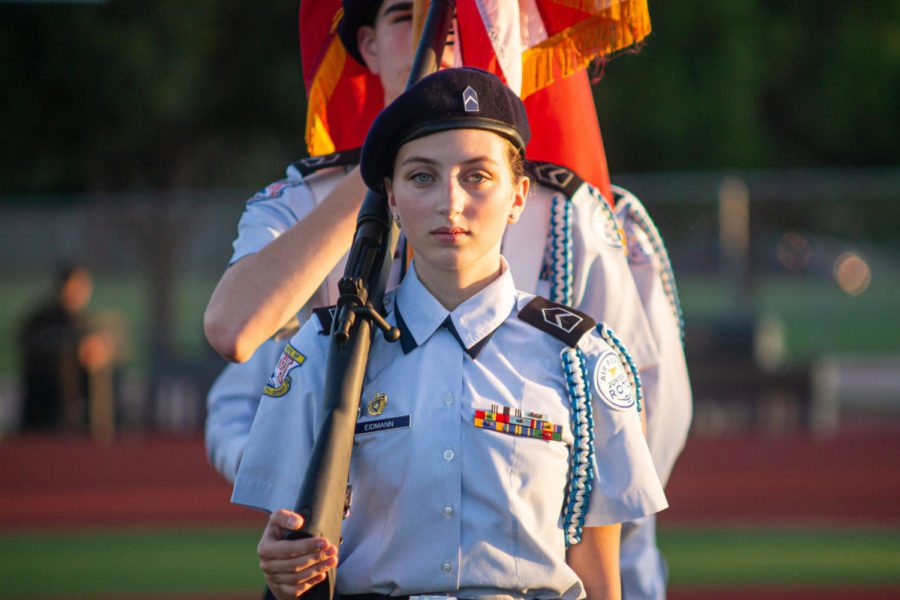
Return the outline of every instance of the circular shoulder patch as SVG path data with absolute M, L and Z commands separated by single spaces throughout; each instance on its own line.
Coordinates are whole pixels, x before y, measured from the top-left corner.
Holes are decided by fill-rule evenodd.
M 627 410 L 635 406 L 635 393 L 628 378 L 627 372 L 619 357 L 614 351 L 610 350 L 601 355 L 596 364 L 594 371 L 594 386 L 596 391 L 607 405 L 617 410 Z

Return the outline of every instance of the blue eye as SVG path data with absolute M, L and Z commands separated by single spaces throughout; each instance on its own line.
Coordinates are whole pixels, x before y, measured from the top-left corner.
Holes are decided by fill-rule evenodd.
M 489 181 L 493 178 L 489 174 L 481 171 L 477 171 L 472 173 L 467 176 L 467 180 L 472 183 L 477 184 L 481 184 Z
M 417 183 L 421 183 L 423 184 L 432 181 L 432 178 L 430 174 L 422 172 L 416 172 L 411 175 L 409 179 Z

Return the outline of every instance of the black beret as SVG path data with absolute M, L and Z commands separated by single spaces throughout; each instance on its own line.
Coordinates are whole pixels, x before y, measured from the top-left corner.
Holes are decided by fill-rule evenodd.
M 361 175 L 369 188 L 382 192 L 384 178 L 391 175 L 396 155 L 402 145 L 415 139 L 450 129 L 479 129 L 491 131 L 507 139 L 523 154 L 530 137 L 530 131 L 526 110 L 520 98 L 496 76 L 486 71 L 469 66 L 438 71 L 424 78 L 409 88 L 381 112 L 374 121 L 363 144 L 360 162 Z
M 366 66 L 358 48 L 357 35 L 359 28 L 366 25 L 370 26 L 374 25 L 375 18 L 384 0 L 342 0 L 343 15 L 337 26 L 337 33 L 347 53 L 361 65 Z

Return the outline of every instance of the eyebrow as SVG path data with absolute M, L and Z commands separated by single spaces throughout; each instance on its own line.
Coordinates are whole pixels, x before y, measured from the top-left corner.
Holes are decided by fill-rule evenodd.
M 383 14 L 384 17 L 394 12 L 402 12 L 411 11 L 413 7 L 413 2 L 400 2 L 388 7 Z

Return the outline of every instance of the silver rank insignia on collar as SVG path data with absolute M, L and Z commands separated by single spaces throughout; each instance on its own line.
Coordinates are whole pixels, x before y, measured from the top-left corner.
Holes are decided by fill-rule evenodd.
M 386 394 L 380 393 L 376 393 L 372 400 L 370 400 L 367 406 L 367 411 L 370 416 L 377 416 L 382 414 L 387 402 L 387 398 Z
M 463 96 L 464 110 L 467 112 L 479 112 L 479 107 L 477 93 L 471 86 L 468 86 L 463 92 Z

